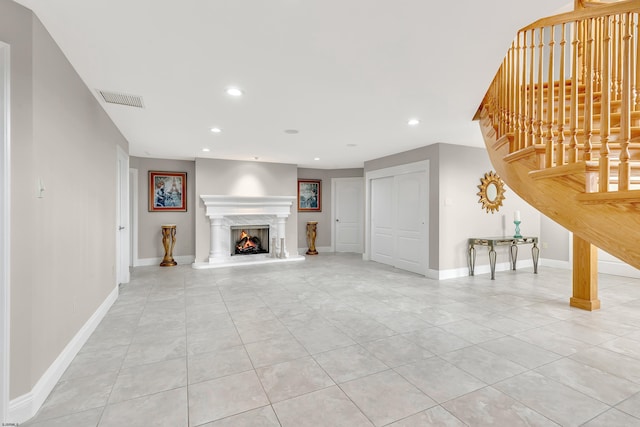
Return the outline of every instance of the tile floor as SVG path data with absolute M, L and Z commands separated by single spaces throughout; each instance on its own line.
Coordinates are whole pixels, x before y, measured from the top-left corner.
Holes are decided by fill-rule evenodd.
M 640 280 L 600 275 L 600 293 L 603 309 L 592 313 L 569 308 L 570 271 L 541 267 L 537 276 L 529 269 L 497 273 L 495 282 L 485 275 L 438 282 L 363 260 L 357 255 L 321 255 L 300 263 L 230 269 L 194 270 L 188 266 L 136 268 L 116 303 L 69 367 L 35 418 L 25 425 L 89 427 L 138 426 L 202 427 L 319 426 L 559 426 L 640 426 Z

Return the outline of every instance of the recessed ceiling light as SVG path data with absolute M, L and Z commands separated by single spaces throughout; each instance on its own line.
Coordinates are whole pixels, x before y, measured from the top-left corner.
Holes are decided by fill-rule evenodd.
M 283 131 L 287 134 L 298 134 L 299 132 L 299 130 L 295 129 L 287 129 Z
M 210 152 L 210 149 L 208 148 L 203 148 L 202 151 L 205 152 Z
M 240 89 L 236 87 L 230 87 L 226 89 L 226 93 L 231 96 L 238 97 L 243 95 L 243 91 Z
M 216 127 L 212 127 L 210 130 L 211 132 L 216 133 L 221 133 L 222 130 L 220 128 Z
M 413 118 L 415 119 L 412 119 L 408 120 L 408 125 L 413 126 L 415 126 L 419 124 L 420 122 L 420 120 Z
M 318 161 L 321 159 L 319 157 L 315 157 L 314 160 L 314 161 Z

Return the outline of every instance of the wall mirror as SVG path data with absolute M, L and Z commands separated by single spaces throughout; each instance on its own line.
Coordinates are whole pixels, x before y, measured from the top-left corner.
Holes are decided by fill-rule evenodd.
M 477 194 L 480 198 L 479 203 L 482 203 L 482 208 L 491 213 L 498 211 L 502 203 L 505 198 L 504 194 L 505 192 L 504 183 L 500 177 L 492 171 L 484 174 L 484 178 L 481 178 L 481 184 L 477 186 L 480 190 Z

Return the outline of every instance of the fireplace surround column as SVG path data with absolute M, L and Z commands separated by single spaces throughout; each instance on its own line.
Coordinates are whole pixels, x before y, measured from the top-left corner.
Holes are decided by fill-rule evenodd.
M 222 226 L 223 216 L 210 216 L 210 245 L 209 262 L 213 262 L 221 260 L 228 255 L 225 250 L 222 239 L 219 238 L 222 236 Z

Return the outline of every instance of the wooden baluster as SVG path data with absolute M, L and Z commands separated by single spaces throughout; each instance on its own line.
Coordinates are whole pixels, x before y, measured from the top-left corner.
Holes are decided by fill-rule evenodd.
M 512 140 L 514 145 L 516 142 L 515 136 L 517 133 L 517 118 L 515 106 L 516 93 L 515 86 L 515 54 L 516 50 L 515 41 L 513 41 L 509 52 L 508 86 L 508 97 L 509 119 L 509 133 L 515 137 Z M 512 152 L 516 150 L 515 145 L 512 148 Z
M 636 48 L 636 57 L 634 62 L 635 70 L 633 74 L 635 77 L 635 90 L 634 92 L 635 96 L 635 100 L 634 111 L 640 111 L 640 66 L 638 63 L 640 60 L 640 43 L 638 39 L 638 35 L 640 34 L 640 25 L 638 13 L 634 14 L 636 23 L 635 28 L 635 36 L 634 40 Z
M 544 82 L 543 75 L 544 74 L 543 69 L 543 34 L 544 30 L 542 27 L 539 32 L 539 43 L 538 66 L 538 77 L 537 100 L 536 129 L 536 133 L 535 144 L 543 144 L 544 140 L 543 139 L 543 94 L 544 90 L 543 83 Z
M 586 62 L 586 47 L 587 43 L 585 42 L 580 45 L 581 47 L 580 56 L 581 60 L 580 63 L 581 67 L 580 78 L 581 83 L 585 83 L 586 79 L 586 71 L 587 67 Z M 587 41 L 587 22 L 588 21 L 584 20 L 579 22 L 579 27 L 581 31 L 580 40 Z
M 506 119 L 506 132 L 509 134 L 513 132 L 513 122 L 512 95 L 512 87 L 511 83 L 512 77 L 512 64 L 513 46 L 513 42 L 507 54 L 507 63 L 505 77 L 505 97 Z M 513 142 L 510 145 L 510 152 L 514 152 Z
M 585 57 L 587 73 L 585 77 L 585 99 L 584 122 L 583 160 L 587 161 L 592 159 L 592 155 L 591 151 L 592 147 L 593 110 L 593 50 L 594 34 L 593 36 L 594 25 L 593 18 L 588 18 L 587 23 L 587 29 L 586 52 Z
M 553 139 L 554 135 L 553 131 L 554 113 L 554 101 L 555 95 L 554 91 L 555 87 L 554 76 L 554 60 L 555 32 L 555 26 L 550 26 L 550 36 L 548 46 L 549 54 L 548 69 L 547 104 L 547 111 L 546 124 L 547 130 L 546 135 L 545 158 L 545 167 L 549 168 L 553 166 L 553 153 L 554 143 Z
M 623 28 L 622 15 L 618 15 L 617 23 L 616 27 L 617 35 L 617 54 L 615 81 L 615 99 L 618 100 L 621 98 L 622 88 L 622 61 L 623 55 L 622 51 L 623 47 Z
M 522 118 L 520 144 L 520 149 L 525 148 L 528 144 L 528 113 L 527 109 L 529 92 L 529 86 L 527 83 L 527 31 L 522 32 L 523 42 L 521 53 L 522 64 L 521 69 L 521 106 L 520 106 Z
M 571 73 L 571 85 L 570 108 L 570 140 L 568 152 L 568 163 L 575 163 L 577 160 L 577 146 L 578 142 L 577 138 L 578 118 L 578 90 L 577 90 L 579 78 L 579 53 L 581 49 L 579 35 L 580 37 L 579 23 L 576 21 L 573 25 L 572 56 Z
M 520 108 L 521 96 L 520 67 L 520 53 L 521 49 L 520 44 L 520 34 L 518 33 L 515 46 L 513 62 L 513 71 L 514 75 L 512 80 L 513 84 L 514 110 L 514 144 L 515 152 L 521 148 L 521 129 L 522 113 Z
M 621 146 L 618 183 L 618 191 L 626 191 L 629 189 L 630 169 L 629 159 L 630 157 L 628 147 L 630 139 L 631 87 L 631 71 L 632 51 L 631 47 L 633 42 L 631 30 L 633 24 L 630 13 L 625 13 L 623 23 L 624 33 L 622 54 L 623 52 L 622 65 L 622 93 L 621 116 Z
M 534 135 L 535 131 L 535 108 L 534 110 L 536 92 L 535 91 L 534 62 L 535 64 L 535 29 L 531 29 L 531 34 L 530 57 L 529 68 L 529 105 L 528 110 L 529 114 L 528 127 L 528 147 L 535 143 Z
M 594 19 L 594 48 L 593 46 L 594 58 L 593 64 L 594 72 L 594 92 L 600 91 L 601 69 L 601 18 Z
M 505 119 L 504 98 L 503 93 L 505 85 L 504 82 L 504 76 L 505 72 L 504 71 L 506 67 L 506 56 L 500 69 L 500 83 L 498 87 L 498 105 L 500 121 L 499 126 L 499 131 L 497 137 L 500 138 L 505 132 L 505 124 L 506 120 Z
M 564 144 L 565 138 L 564 133 L 566 101 L 566 67 L 565 63 L 566 53 L 566 24 L 562 24 L 562 35 L 560 45 L 561 46 L 560 67 L 559 71 L 560 77 L 558 101 L 558 117 L 557 121 L 558 125 L 557 131 L 556 162 L 556 166 L 560 166 L 565 164 L 565 157 Z
M 496 76 L 496 81 L 497 83 L 495 87 L 495 96 L 494 100 L 495 106 L 495 127 L 497 132 L 497 136 L 499 139 L 501 127 L 501 122 L 500 99 L 500 85 L 499 83 L 501 79 L 502 71 L 502 67 L 500 67 Z
M 603 70 L 601 106 L 601 121 L 600 125 L 601 133 L 601 144 L 599 160 L 599 192 L 606 192 L 609 190 L 610 172 L 609 146 L 610 124 L 610 102 L 611 80 L 611 44 L 610 17 L 606 16 L 604 20 L 603 33 L 603 63 L 602 70 Z
M 505 63 L 502 75 L 501 99 L 501 103 L 503 114 L 503 131 L 501 136 L 508 134 L 510 122 L 509 124 L 508 98 L 508 54 L 505 58 Z
M 640 97 L 638 93 L 640 90 L 640 85 L 638 85 L 638 59 L 640 56 L 639 48 L 640 50 L 640 43 L 638 43 L 638 13 L 631 13 L 631 19 L 634 25 L 631 27 L 632 45 L 631 54 L 633 57 L 631 61 L 631 83 L 633 86 L 632 90 L 633 98 L 631 105 L 631 111 L 638 111 L 637 105 L 640 101 Z

